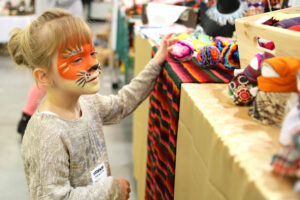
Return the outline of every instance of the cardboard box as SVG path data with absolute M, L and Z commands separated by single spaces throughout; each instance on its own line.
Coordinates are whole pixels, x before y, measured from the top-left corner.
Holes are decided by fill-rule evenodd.
M 271 16 L 277 13 L 281 13 L 292 14 L 300 13 L 300 6 L 296 6 L 298 7 L 294 7 L 271 12 L 242 18 L 236 20 L 235 22 L 238 44 L 240 61 L 241 63 L 241 68 L 245 68 L 250 62 L 254 55 L 258 53 L 263 51 L 271 53 L 276 56 L 280 56 L 295 57 L 300 59 L 300 33 L 298 32 L 281 28 L 254 23 L 257 20 L 264 16 Z M 258 44 L 258 38 L 261 38 L 273 41 L 275 46 L 275 49 L 271 51 L 261 47 Z
M 294 180 L 279 176 L 271 171 L 270 162 L 273 154 L 277 152 L 282 147 L 279 142 L 280 129 L 261 124 L 251 118 L 248 114 L 249 107 L 238 106 L 234 105 L 226 90 L 227 84 L 210 84 L 184 83 L 181 87 L 180 112 L 178 125 L 176 155 L 175 183 L 174 200 L 267 200 L 281 200 L 285 199 L 294 200 L 299 200 L 299 195 L 293 190 Z
M 149 97 L 143 101 L 139 107 L 137 108 L 133 114 L 133 141 L 132 148 L 134 163 L 133 170 L 134 168 L 134 176 L 137 182 L 137 199 L 145 199 L 146 179 L 147 152 L 147 146 L 148 124 L 149 101 Z M 135 51 L 134 68 L 134 76 L 136 77 L 144 68 L 151 58 L 152 46 L 148 39 L 144 39 L 139 35 L 135 35 L 134 40 Z

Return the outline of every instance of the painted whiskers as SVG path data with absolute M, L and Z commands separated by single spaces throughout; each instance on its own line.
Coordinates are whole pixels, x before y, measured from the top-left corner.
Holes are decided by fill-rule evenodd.
M 93 66 L 87 71 L 82 71 L 77 73 L 79 74 L 75 75 L 79 77 L 79 78 L 76 82 L 79 86 L 84 87 L 86 83 L 91 81 L 97 78 L 101 73 L 101 67 L 99 63 L 98 63 Z

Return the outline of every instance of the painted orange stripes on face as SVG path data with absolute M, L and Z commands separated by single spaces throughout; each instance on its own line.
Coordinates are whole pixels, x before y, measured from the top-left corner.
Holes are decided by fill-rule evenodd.
M 58 67 L 60 68 L 64 67 L 68 64 L 66 62 L 62 64 Z
M 63 71 L 62 73 L 65 74 L 70 68 L 67 68 L 64 70 Z
M 98 63 L 95 53 L 95 48 L 92 44 L 86 43 L 81 46 L 77 46 L 73 47 L 69 44 L 65 49 L 63 45 L 62 45 L 58 52 L 57 67 L 59 73 L 62 78 L 69 80 L 78 80 L 79 78 L 79 72 L 87 72 L 90 68 Z

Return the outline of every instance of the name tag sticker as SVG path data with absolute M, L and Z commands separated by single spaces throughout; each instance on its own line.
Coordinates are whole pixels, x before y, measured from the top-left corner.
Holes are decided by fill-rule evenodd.
M 92 179 L 93 183 L 94 183 L 103 178 L 107 177 L 107 170 L 104 164 L 104 162 L 103 162 L 90 172 L 91 174 Z

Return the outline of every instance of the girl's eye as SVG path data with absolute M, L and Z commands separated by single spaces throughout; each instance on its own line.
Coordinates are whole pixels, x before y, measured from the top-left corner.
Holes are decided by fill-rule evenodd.
M 96 56 L 97 54 L 97 52 L 93 51 L 95 52 L 91 52 L 90 55 L 92 56 Z
M 78 58 L 73 61 L 72 62 L 73 64 L 77 64 L 81 62 L 82 60 L 82 58 Z

